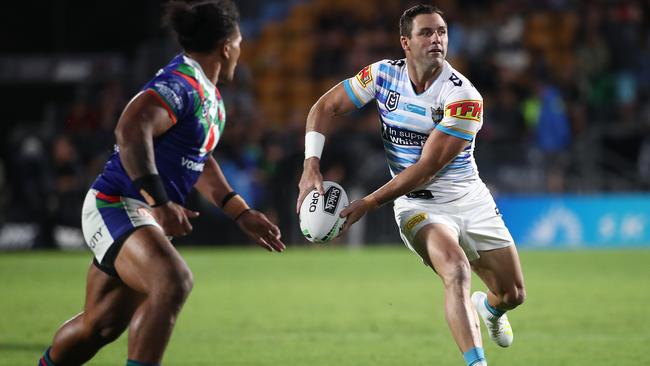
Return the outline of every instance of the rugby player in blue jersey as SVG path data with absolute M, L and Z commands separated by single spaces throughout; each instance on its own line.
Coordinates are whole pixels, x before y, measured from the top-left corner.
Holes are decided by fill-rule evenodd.
M 280 239 L 280 230 L 261 213 L 250 208 L 243 199 L 232 190 L 211 153 L 222 134 L 226 116 L 223 101 L 215 84 L 232 80 L 240 53 L 239 13 L 231 0 L 209 0 L 191 3 L 172 1 L 166 7 L 166 17 L 184 51 L 158 72 L 130 102 L 122 113 L 115 131 L 117 142 L 116 150 L 89 191 L 82 211 L 82 226 L 85 238 L 95 257 L 88 271 L 85 304 L 82 312 L 64 324 L 55 335 L 51 346 L 39 361 L 39 365 L 80 365 L 91 359 L 100 348 L 116 339 L 128 326 L 129 332 L 127 365 L 159 365 L 178 314 L 193 286 L 192 274 L 186 263 L 171 243 L 169 237 L 188 235 L 193 230 L 189 219 L 199 215 L 183 207 L 187 195 L 194 187 L 209 201 L 219 207 L 255 242 L 270 251 L 281 252 L 286 248 Z
M 476 135 L 482 124 L 483 101 L 480 94 L 469 81 L 445 60 L 448 44 L 447 23 L 441 10 L 428 5 L 417 5 L 405 11 L 400 20 L 400 42 L 407 58 L 398 60 L 382 60 L 364 68 L 355 76 L 341 82 L 320 98 L 310 111 L 306 125 L 304 170 L 299 184 L 298 211 L 302 201 L 309 191 L 315 188 L 323 193 L 319 162 L 323 148 L 327 123 L 333 118 L 375 100 L 380 116 L 381 134 L 392 179 L 377 190 L 360 200 L 354 201 L 340 215 L 346 219 L 343 232 L 369 211 L 394 200 L 395 217 L 404 243 L 438 274 L 444 285 L 446 318 L 452 334 L 468 366 L 487 366 L 476 310 L 487 326 L 489 335 L 500 346 L 507 347 L 513 342 L 513 333 L 505 312 L 521 304 L 525 297 L 524 281 L 516 248 L 489 191 L 480 178 L 473 154 Z M 477 291 L 470 297 L 471 267 L 488 287 L 487 293 Z

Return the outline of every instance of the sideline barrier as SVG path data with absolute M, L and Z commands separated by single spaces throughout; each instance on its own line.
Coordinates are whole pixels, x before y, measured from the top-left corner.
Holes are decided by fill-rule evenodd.
M 521 247 L 548 248 L 605 248 L 650 246 L 650 194 L 597 194 L 593 195 L 503 195 L 496 197 L 497 205 L 517 245 Z

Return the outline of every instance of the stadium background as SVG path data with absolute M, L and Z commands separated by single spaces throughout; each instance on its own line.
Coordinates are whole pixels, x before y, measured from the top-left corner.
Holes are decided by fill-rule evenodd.
M 644 192 L 650 185 L 650 49 L 648 1 L 440 1 L 450 20 L 449 61 L 475 84 L 485 98 L 485 122 L 478 138 L 476 155 L 481 175 L 498 198 L 510 194 L 537 195 L 588 194 L 601 209 L 608 203 L 598 198 L 618 192 Z M 167 31 L 160 26 L 161 5 L 160 1 L 114 2 L 109 6 L 80 1 L 57 1 L 40 4 L 36 12 L 27 5 L 13 2 L 3 14 L 0 65 L 0 81 L 3 91 L 0 173 L 0 247 L 80 247 L 79 212 L 84 193 L 101 168 L 114 142 L 112 130 L 126 101 L 179 50 Z M 303 243 L 293 211 L 302 159 L 304 122 L 308 109 L 323 92 L 369 63 L 384 58 L 402 58 L 397 29 L 399 14 L 411 2 L 401 1 L 239 1 L 245 42 L 235 84 L 222 87 L 228 110 L 228 128 L 215 154 L 232 183 L 252 204 L 277 219 L 289 243 Z M 326 146 L 323 164 L 326 179 L 340 181 L 355 199 L 389 179 L 378 131 L 378 122 L 373 106 L 340 119 Z M 552 227 L 521 229 L 520 241 L 531 244 L 546 240 L 549 244 L 589 241 L 574 232 L 605 230 L 600 242 L 641 244 L 650 239 L 647 211 L 627 207 L 624 203 L 585 223 L 579 205 L 543 203 L 524 225 L 533 225 L 535 220 L 554 221 L 549 210 L 570 215 L 579 227 Z M 230 244 L 245 241 L 237 229 L 216 211 L 197 220 L 195 235 L 177 243 Z M 384 207 L 345 239 L 351 243 L 399 242 L 389 207 Z M 189 204 L 205 212 L 212 210 L 196 195 Z M 645 195 L 636 195 L 630 202 L 650 202 Z M 502 207 L 507 221 L 512 208 Z M 527 234 L 529 230 L 545 231 L 544 235 Z
M 449 61 L 475 84 L 485 99 L 485 124 L 478 137 L 476 155 L 481 175 L 495 195 L 505 219 L 521 248 L 581 248 L 569 251 L 521 250 L 529 295 L 525 308 L 511 314 L 518 341 L 511 349 L 501 351 L 487 341 L 486 350 L 494 365 L 649 365 L 647 305 L 650 293 L 650 220 L 650 3 L 646 1 L 491 1 L 448 0 L 436 2 L 450 17 Z M 246 241 L 227 219 L 193 195 L 189 205 L 204 212 L 190 237 L 176 241 L 196 277 L 195 289 L 182 314 L 164 363 L 183 365 L 392 365 L 457 364 L 461 361 L 444 324 L 441 287 L 399 242 L 390 206 L 371 214 L 347 236 L 325 247 L 304 245 L 293 213 L 303 153 L 304 119 L 311 104 L 326 90 L 378 58 L 401 58 L 396 24 L 402 10 L 414 2 L 369 0 L 237 1 L 242 14 L 243 52 L 234 85 L 220 87 L 227 104 L 228 122 L 216 155 L 231 182 L 249 201 L 279 222 L 290 250 L 275 258 L 256 248 L 231 248 Z M 78 215 L 85 191 L 100 170 L 114 143 L 112 130 L 126 101 L 179 50 L 167 31 L 160 27 L 161 2 L 149 0 L 100 2 L 61 0 L 40 2 L 8 2 L 0 13 L 0 99 L 3 111 L 0 133 L 0 365 L 33 364 L 61 321 L 78 311 L 83 301 L 83 280 L 90 257 L 89 251 L 5 251 L 1 249 L 82 248 Z M 326 178 L 341 182 L 354 199 L 389 179 L 373 106 L 337 120 L 335 132 L 327 141 L 323 165 Z M 100 353 L 92 365 L 115 365 L 125 360 L 126 336 Z M 344 250 L 345 246 L 367 245 L 362 251 Z

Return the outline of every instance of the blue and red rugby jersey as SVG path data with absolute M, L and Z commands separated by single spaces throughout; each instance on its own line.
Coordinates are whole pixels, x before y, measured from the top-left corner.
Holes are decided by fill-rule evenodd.
M 170 63 L 159 71 L 154 78 L 143 87 L 141 92 L 152 94 L 167 111 L 174 124 L 168 131 L 154 139 L 154 152 L 156 166 L 170 200 L 183 205 L 186 197 L 202 173 L 205 161 L 218 142 L 224 129 L 226 115 L 223 100 L 217 88 L 206 76 L 197 62 L 186 55 L 180 54 L 173 58 Z M 145 201 L 133 185 L 120 160 L 119 149 L 116 144 L 115 150 L 108 160 L 103 170 L 91 187 L 99 191 L 104 196 L 123 196 Z

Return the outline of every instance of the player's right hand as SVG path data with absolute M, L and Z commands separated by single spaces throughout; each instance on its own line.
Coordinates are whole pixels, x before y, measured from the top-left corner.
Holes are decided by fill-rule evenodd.
M 163 230 L 166 235 L 175 237 L 188 235 L 192 230 L 193 228 L 189 221 L 190 218 L 194 218 L 199 216 L 199 213 L 188 209 L 173 202 L 170 201 L 163 205 L 153 207 L 151 213 Z
M 312 157 L 305 160 L 304 163 L 303 172 L 300 181 L 298 185 L 299 193 L 296 205 L 296 213 L 299 214 L 302 203 L 307 194 L 315 188 L 319 191 L 320 194 L 324 194 L 323 183 L 323 178 L 320 169 L 320 160 L 316 157 Z

